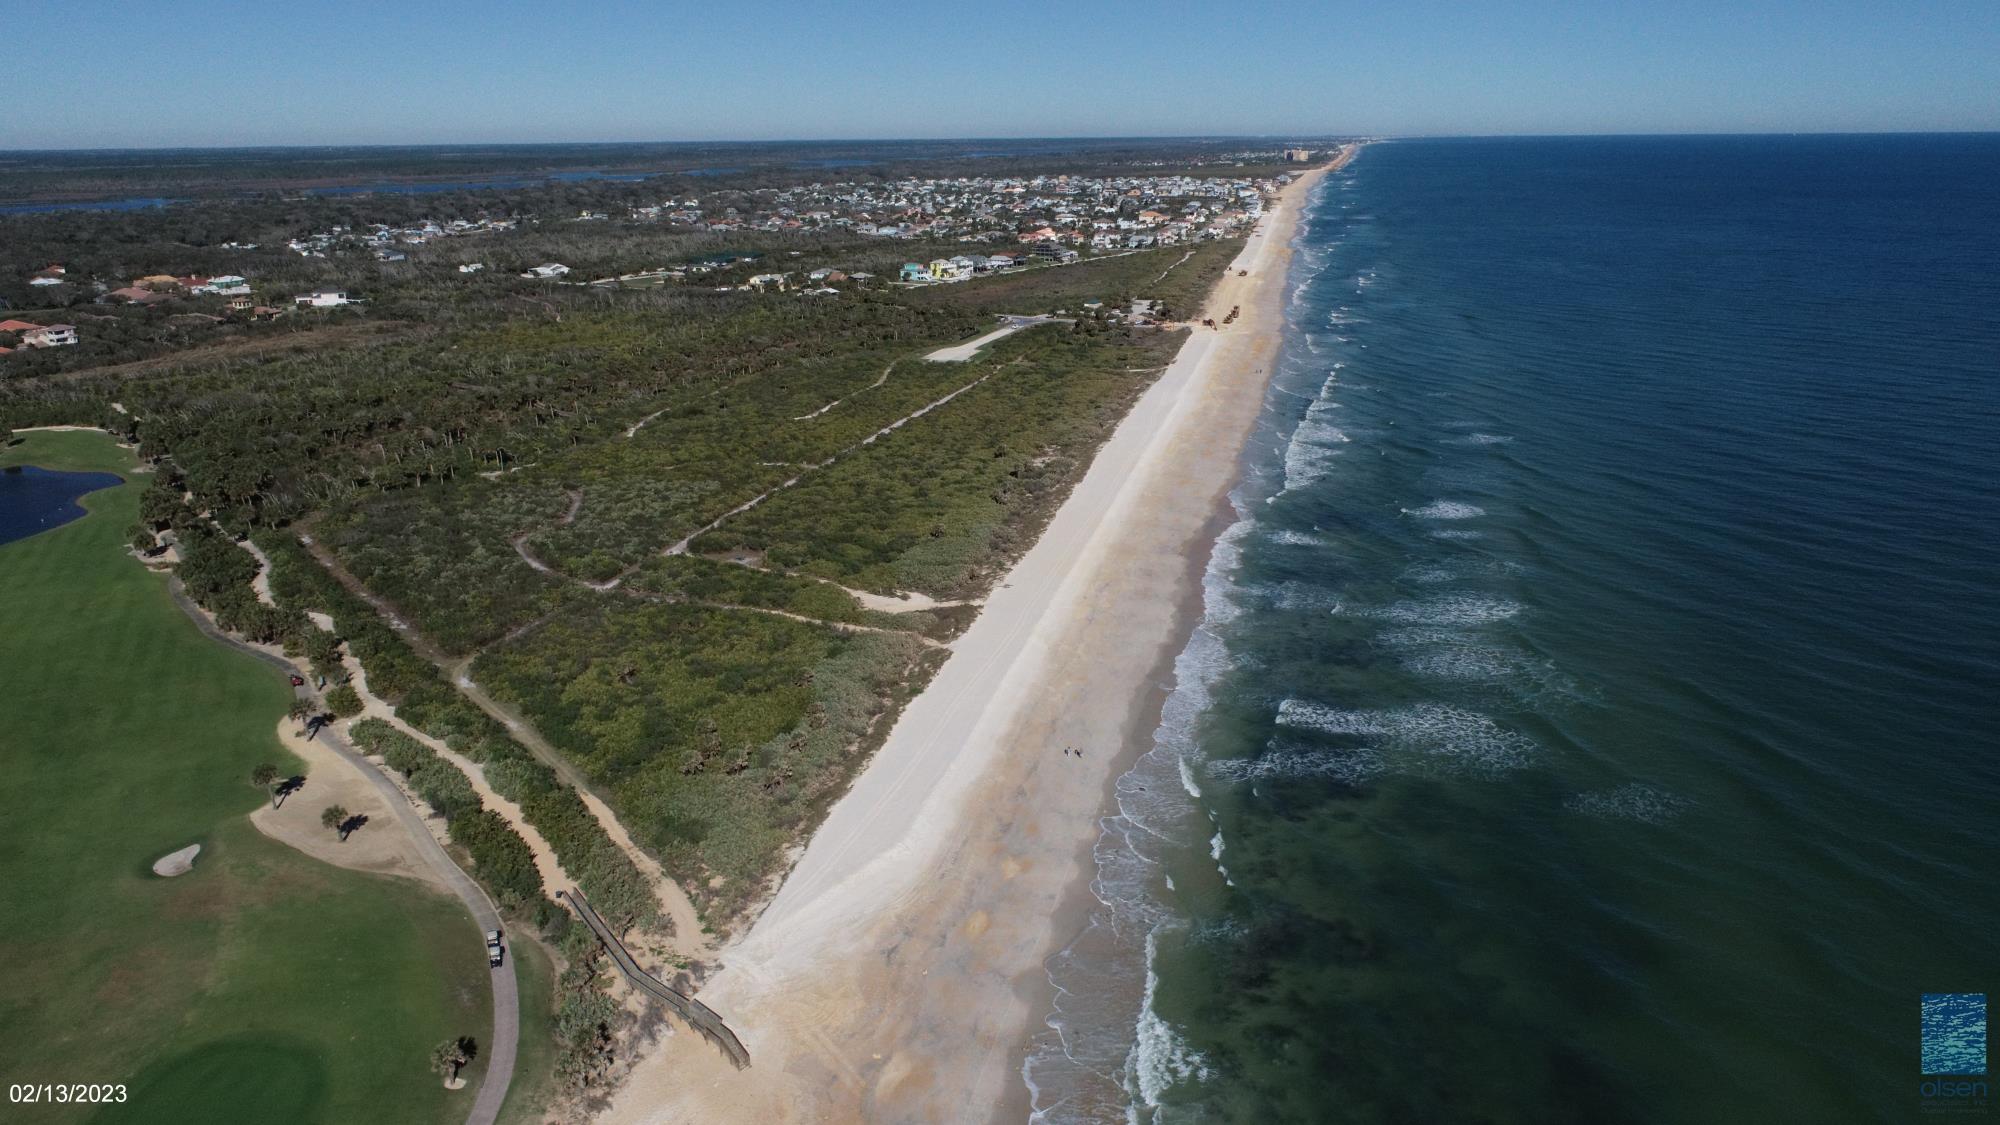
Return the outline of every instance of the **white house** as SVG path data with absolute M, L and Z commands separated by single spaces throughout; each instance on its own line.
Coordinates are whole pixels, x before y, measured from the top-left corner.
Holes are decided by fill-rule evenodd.
M 251 294 L 252 290 L 246 278 L 238 275 L 224 275 L 211 278 L 205 283 L 192 289 L 192 293 L 226 296 L 239 296 Z
M 319 289 L 295 298 L 296 305 L 303 307 L 313 307 L 317 308 L 343 306 L 353 302 L 345 290 Z
M 463 274 L 470 274 L 478 272 L 484 269 L 484 264 L 479 262 L 460 264 L 457 271 Z
M 23 346 L 38 348 L 72 345 L 79 343 L 75 326 L 64 324 L 57 324 L 27 330 L 22 333 L 21 342 Z
M 570 267 L 557 263 L 546 263 L 534 267 L 522 274 L 523 277 L 542 279 L 553 279 L 562 277 L 571 272 Z

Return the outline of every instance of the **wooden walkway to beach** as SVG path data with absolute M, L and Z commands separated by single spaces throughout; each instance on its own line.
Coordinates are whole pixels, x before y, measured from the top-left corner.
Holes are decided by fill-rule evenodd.
M 738 1070 L 746 1068 L 751 1064 L 747 1050 L 718 1014 L 696 1000 L 668 986 L 641 968 L 624 945 L 579 891 L 558 889 L 556 896 L 566 902 L 599 939 L 621 973 L 637 989 L 663 1002 L 685 1022 L 719 1048 Z

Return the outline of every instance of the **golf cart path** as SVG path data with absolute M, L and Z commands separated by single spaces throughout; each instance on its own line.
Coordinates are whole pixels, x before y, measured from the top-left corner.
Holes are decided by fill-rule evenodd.
M 370 760 L 354 751 L 334 730 L 321 731 L 326 745 L 365 775 L 414 841 L 419 854 L 427 861 L 443 882 L 469 908 L 479 932 L 502 928 L 498 911 L 482 890 L 443 850 L 401 792 Z M 494 1125 L 513 1079 L 519 1038 L 519 992 L 512 956 L 488 974 L 493 994 L 493 1026 L 486 1070 L 466 1125 Z M 304 675 L 304 671 L 284 658 L 245 643 L 219 630 L 187 597 L 177 577 L 168 584 L 174 601 L 206 636 L 245 653 L 289 675 Z

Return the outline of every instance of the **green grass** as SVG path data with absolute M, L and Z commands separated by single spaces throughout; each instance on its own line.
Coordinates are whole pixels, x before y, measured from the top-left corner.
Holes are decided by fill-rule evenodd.
M 507 953 L 513 958 L 521 1000 L 521 1030 L 515 1075 L 500 1115 L 500 1125 L 537 1125 L 556 1091 L 554 1027 L 554 968 L 549 955 L 537 941 L 521 937 L 509 943 Z
M 10 1121 L 336 1122 L 345 1120 L 448 1121 L 464 1116 L 473 1090 L 447 1094 L 426 1064 L 430 1047 L 452 1034 L 489 1035 L 491 1000 L 474 925 L 457 901 L 405 881 L 335 869 L 265 839 L 245 818 L 263 798 L 246 780 L 259 761 L 299 769 L 272 736 L 290 694 L 276 673 L 202 636 L 168 600 L 163 579 L 140 568 L 122 547 L 145 479 L 84 497 L 87 518 L 0 548 L 0 878 L 8 906 L 0 918 L 0 1045 L 10 1082 L 126 1083 L 130 1099 L 120 1107 L 13 1107 Z M 0 462 L 131 473 L 130 457 L 99 434 L 37 433 L 0 451 Z M 194 872 L 171 881 L 150 875 L 152 859 L 194 841 L 204 845 Z

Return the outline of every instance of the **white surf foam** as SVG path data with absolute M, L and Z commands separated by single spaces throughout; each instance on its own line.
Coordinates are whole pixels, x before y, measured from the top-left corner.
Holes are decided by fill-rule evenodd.
M 1364 748 L 1328 750 L 1296 748 L 1275 749 L 1256 758 L 1215 760 L 1207 764 L 1205 772 L 1213 779 L 1233 783 L 1250 783 L 1274 779 L 1321 777 L 1357 784 L 1385 771 L 1386 767 L 1381 753 L 1371 748 Z
M 1395 623 L 1413 625 L 1471 626 L 1491 623 L 1516 617 L 1522 610 L 1520 603 L 1507 598 L 1490 595 L 1467 593 L 1451 593 L 1434 597 L 1399 601 L 1373 611 L 1368 615 Z
M 1450 500 L 1440 499 L 1414 509 L 1401 509 L 1404 513 L 1418 518 L 1440 520 L 1460 520 L 1474 518 L 1485 515 L 1485 510 L 1473 504 Z
M 1146 942 L 1146 980 L 1143 1003 L 1137 1026 L 1137 1035 L 1128 1066 L 1128 1082 L 1138 1104 L 1148 1109 L 1157 1109 L 1166 1093 L 1176 1084 L 1209 1079 L 1211 1072 L 1206 1059 L 1188 1046 L 1156 1012 L 1154 1004 L 1158 981 L 1155 965 L 1157 954 L 1157 936 L 1148 934 Z
M 1488 716 L 1448 705 L 1428 703 L 1386 710 L 1345 710 L 1288 698 L 1279 706 L 1279 724 L 1322 734 L 1365 736 L 1389 755 L 1383 763 L 1390 768 L 1408 767 L 1416 759 L 1488 770 L 1521 768 L 1540 753 L 1538 745 L 1525 735 L 1503 728 Z
M 1655 825 L 1666 823 L 1692 807 L 1692 802 L 1658 787 L 1642 783 L 1629 783 L 1612 789 L 1575 794 L 1564 802 L 1564 807 L 1570 811 L 1598 818 L 1629 820 Z

